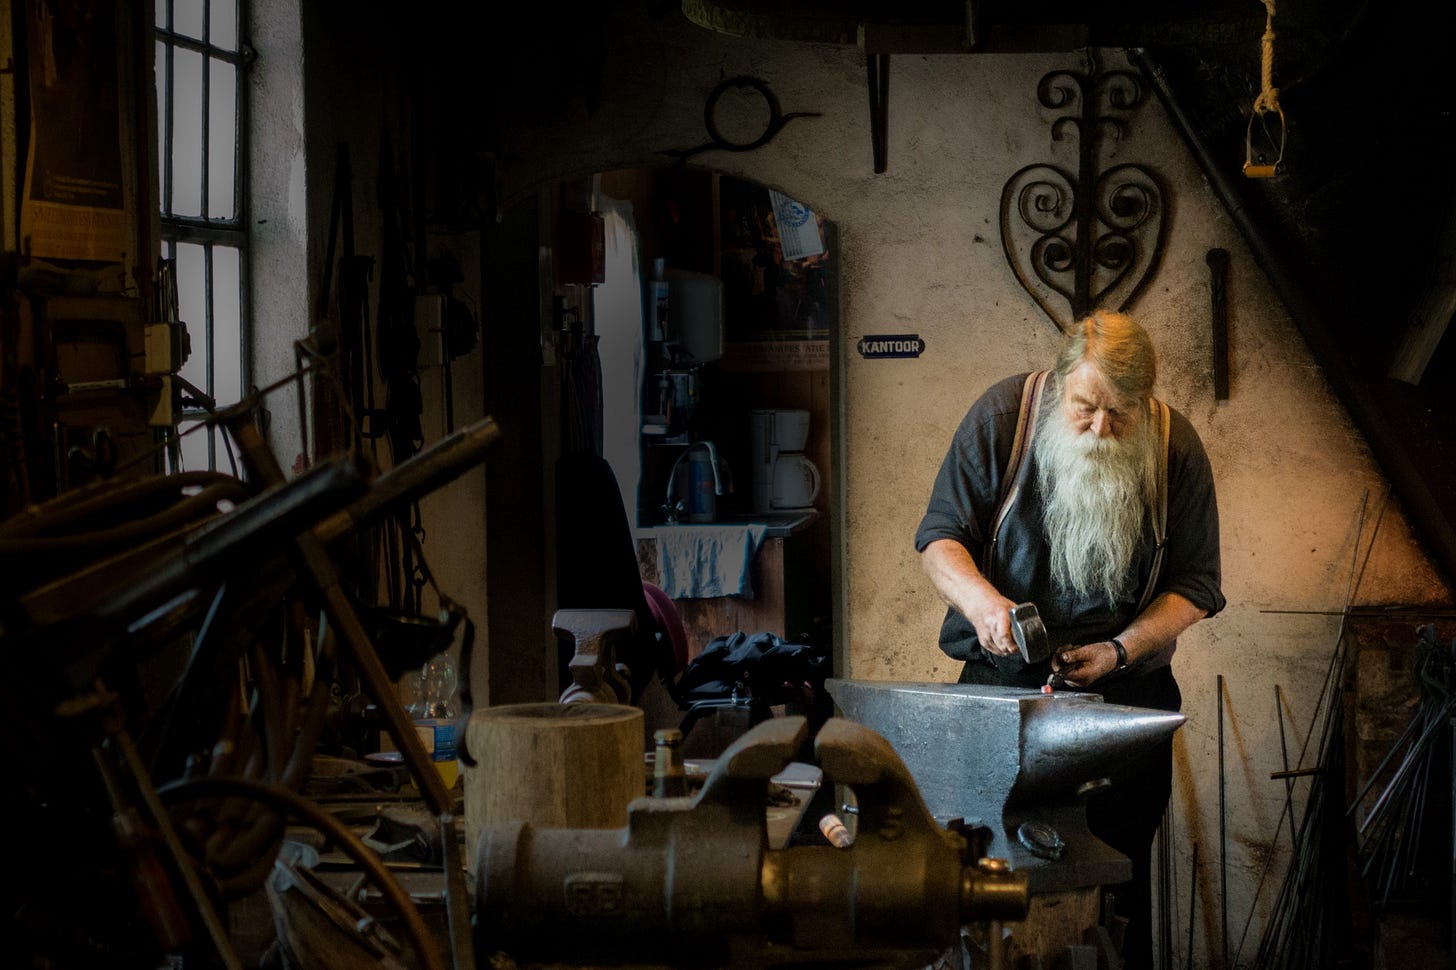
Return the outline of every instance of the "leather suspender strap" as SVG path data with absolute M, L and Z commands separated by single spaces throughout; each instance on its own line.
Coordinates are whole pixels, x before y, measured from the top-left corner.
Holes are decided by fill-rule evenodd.
M 1001 480 L 997 509 L 993 518 L 981 566 L 984 573 L 989 579 L 994 569 L 994 553 L 1001 525 L 1019 493 L 1026 466 L 1026 456 L 1031 447 L 1046 382 L 1051 373 L 1050 369 L 1030 373 L 1024 382 L 1010 456 Z
M 1150 419 L 1154 421 L 1159 434 L 1159 445 L 1156 451 L 1155 492 L 1152 511 L 1155 546 L 1153 561 L 1145 587 L 1137 608 L 1140 614 L 1152 599 L 1161 570 L 1167 541 L 1168 466 L 1171 420 L 1168 405 L 1154 399 L 1150 402 Z

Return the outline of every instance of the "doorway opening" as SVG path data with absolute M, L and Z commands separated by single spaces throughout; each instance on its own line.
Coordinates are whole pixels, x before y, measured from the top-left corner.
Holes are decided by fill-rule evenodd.
M 747 567 L 747 595 L 685 595 L 715 591 L 686 582 L 660 583 L 677 604 L 694 649 L 732 632 L 771 632 L 792 642 L 833 649 L 834 432 L 831 378 L 837 311 L 837 227 L 794 198 L 753 182 L 706 170 L 631 168 L 595 176 L 593 208 L 603 219 L 605 280 L 592 288 L 591 316 L 599 353 L 603 454 L 615 472 L 637 544 L 644 580 L 661 581 L 683 572 L 661 558 L 680 547 L 703 575 L 728 575 L 734 567 L 701 562 L 705 547 L 692 545 L 695 525 L 719 538 L 735 527 L 763 526 Z

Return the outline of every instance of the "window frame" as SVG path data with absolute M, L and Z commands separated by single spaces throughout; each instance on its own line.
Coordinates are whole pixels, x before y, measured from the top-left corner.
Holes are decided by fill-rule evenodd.
M 204 385 L 197 389 L 212 397 L 217 386 L 215 327 L 214 250 L 219 247 L 235 250 L 238 262 L 237 386 L 244 394 L 252 384 L 249 259 L 248 185 L 249 131 L 247 79 L 257 53 L 247 44 L 247 0 L 234 0 L 236 50 L 217 46 L 212 42 L 215 0 L 196 0 L 202 11 L 201 39 L 176 31 L 176 0 L 156 0 L 153 17 L 154 75 L 157 84 L 158 220 L 162 257 L 173 267 L 172 278 L 176 279 L 178 245 L 201 246 L 203 271 L 201 302 L 204 320 L 187 321 L 193 354 L 207 353 L 203 363 Z M 174 124 L 176 95 L 175 54 L 178 48 L 196 53 L 201 60 L 199 156 L 200 174 L 199 216 L 174 214 Z M 233 158 L 232 213 L 223 217 L 210 216 L 212 129 L 211 87 L 214 62 L 229 64 L 236 72 L 233 99 Z M 209 411 L 189 394 L 183 394 L 178 426 L 204 419 Z M 216 429 L 196 433 L 207 436 L 207 468 L 217 468 Z M 180 452 L 171 460 L 180 464 Z

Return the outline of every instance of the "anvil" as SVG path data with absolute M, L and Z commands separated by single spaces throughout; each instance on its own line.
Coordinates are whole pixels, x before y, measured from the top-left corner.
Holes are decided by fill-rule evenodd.
M 993 833 L 988 855 L 1007 859 L 1015 870 L 1026 871 L 1033 894 L 1123 882 L 1132 875 L 1129 859 L 1092 835 L 1086 825 L 1085 800 L 1103 787 L 1113 767 L 1169 737 L 1186 719 L 1175 712 L 1105 703 L 1100 695 L 981 685 L 829 679 L 825 686 L 845 717 L 869 727 L 889 741 L 913 777 L 931 814 L 943 824 L 955 819 L 986 826 Z

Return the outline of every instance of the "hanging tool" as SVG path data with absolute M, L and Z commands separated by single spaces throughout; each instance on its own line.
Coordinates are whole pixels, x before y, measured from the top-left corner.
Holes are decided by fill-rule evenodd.
M 1266 26 L 1261 45 L 1261 91 L 1253 103 L 1246 135 L 1246 159 L 1242 170 L 1248 178 L 1274 178 L 1283 157 L 1286 134 L 1285 116 L 1279 104 L 1278 91 L 1272 80 L 1275 32 L 1273 26 L 1276 0 L 1263 0 L 1267 11 Z M 1254 124 L 1258 121 L 1268 137 L 1262 150 L 1256 152 L 1254 145 Z M 1277 119 L 1278 127 L 1277 134 L 1268 132 L 1270 119 Z
M 1212 368 L 1215 401 L 1224 401 L 1229 399 L 1227 275 L 1229 264 L 1229 252 L 1221 248 L 1214 248 L 1207 251 L 1206 262 L 1210 271 L 1212 334 Z

